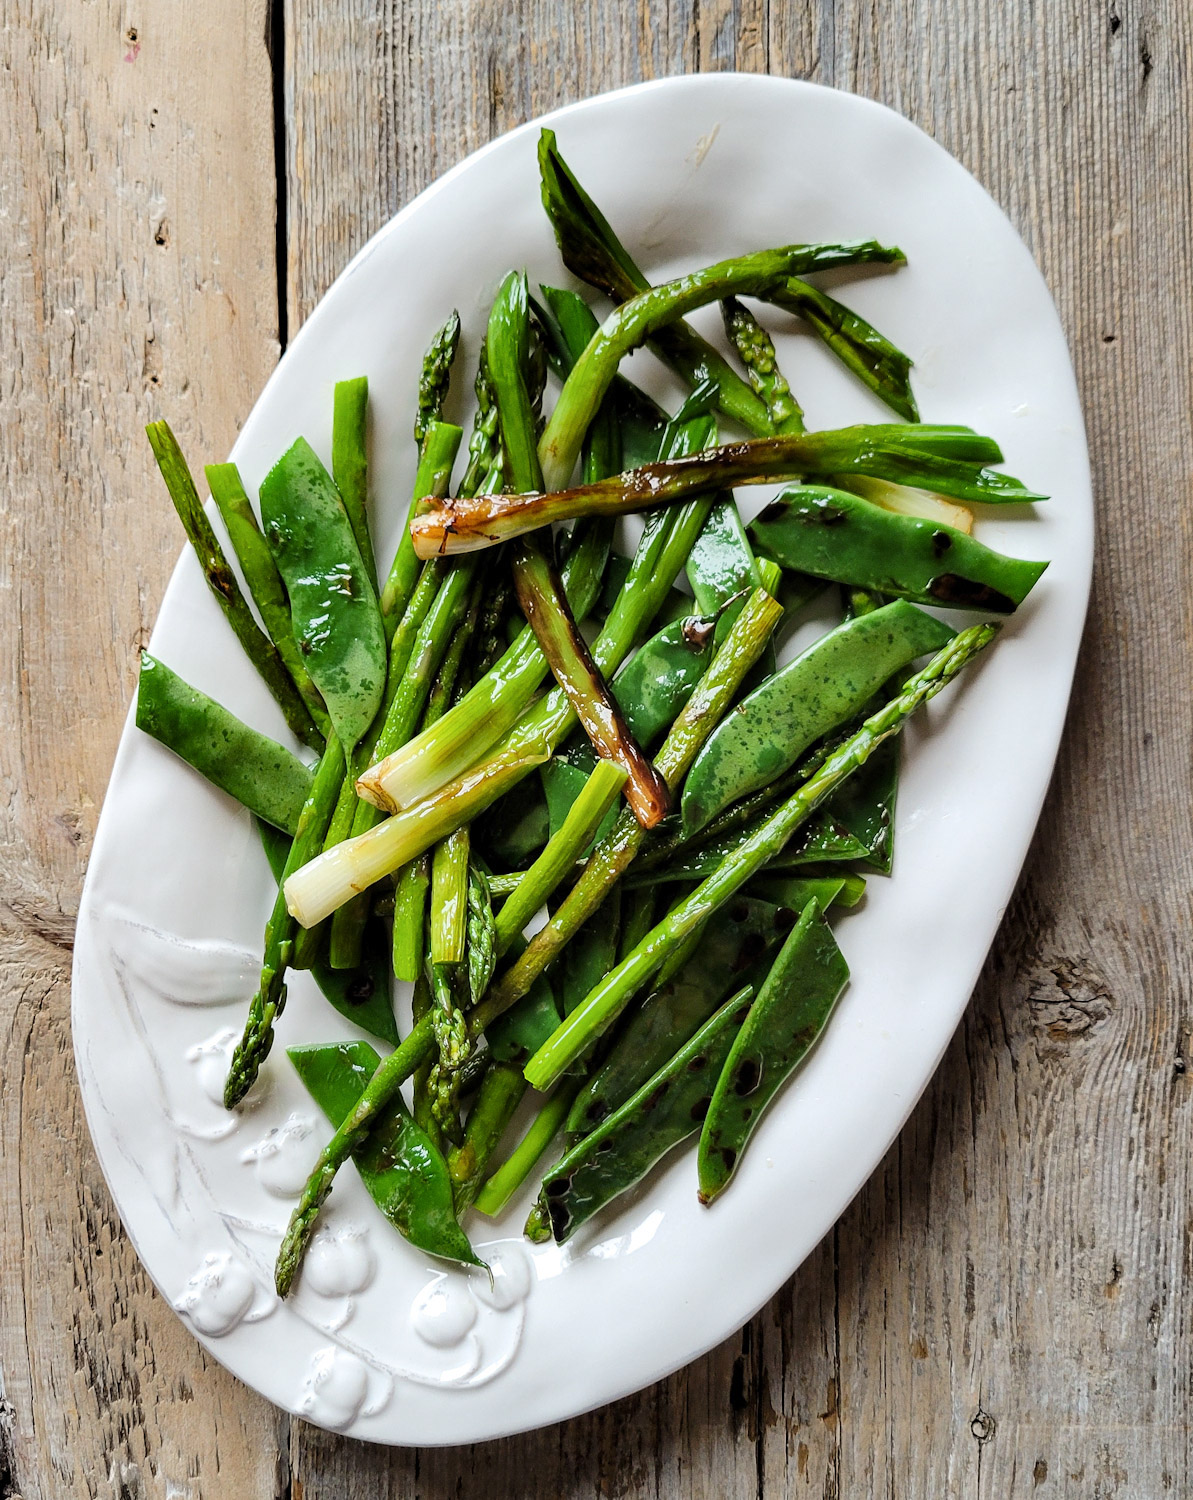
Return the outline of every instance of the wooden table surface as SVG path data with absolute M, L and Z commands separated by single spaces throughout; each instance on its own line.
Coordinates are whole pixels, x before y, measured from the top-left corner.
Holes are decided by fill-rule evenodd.
M 0 550 L 0 903 L 4 1065 L 0 1256 L 0 1497 L 268 1497 L 629 1496 L 1156 1497 L 1191 1493 L 1190 895 L 1193 884 L 1190 689 L 1191 99 L 1193 15 L 1181 0 L 636 0 L 343 0 L 199 0 L 3 0 L 0 204 L 2 543 Z M 180 544 L 175 519 L 152 472 L 142 424 L 165 413 L 192 455 L 223 456 L 282 349 L 352 253 L 423 186 L 487 139 L 554 105 L 657 74 L 733 67 L 811 79 L 876 97 L 905 113 L 961 159 L 1006 209 L 1043 268 L 1069 335 L 1087 419 L 1101 531 L 1092 608 L 1059 766 L 1026 871 L 964 1022 L 907 1129 L 834 1231 L 754 1322 L 688 1370 L 598 1413 L 542 1432 L 473 1449 L 389 1451 L 335 1438 L 279 1413 L 209 1360 L 148 1281 L 119 1225 L 87 1137 L 70 1054 L 68 973 L 79 891 L 136 665 Z

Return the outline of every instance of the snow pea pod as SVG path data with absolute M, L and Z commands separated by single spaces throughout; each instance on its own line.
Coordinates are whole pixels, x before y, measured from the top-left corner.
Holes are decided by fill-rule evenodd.
M 958 530 L 934 521 L 897 514 L 847 492 L 815 484 L 790 488 L 761 512 L 748 530 L 756 548 L 785 566 L 829 580 L 873 589 L 916 602 L 1009 614 L 1020 605 L 1049 564 L 1004 556 Z
M 702 879 L 713 872 L 723 858 L 740 847 L 769 816 L 774 804 L 767 802 L 749 822 L 689 849 L 685 847 L 665 863 L 656 864 L 629 875 L 625 883 L 629 889 Z M 812 863 L 868 859 L 868 847 L 826 809 L 814 815 L 765 868 L 771 873 L 793 869 Z
M 758 568 L 732 495 L 724 493 L 717 498 L 707 520 L 688 557 L 686 573 L 701 612 L 712 613 L 720 610 L 733 598 L 761 585 Z
M 855 717 L 888 679 L 918 657 L 940 649 L 954 634 L 946 625 L 905 601 L 897 600 L 870 613 L 846 621 L 814 642 L 805 652 L 755 688 L 714 730 L 687 775 L 682 798 L 682 829 L 685 837 L 693 836 L 724 809 L 783 774 L 816 741 Z
M 455 1217 L 450 1176 L 442 1155 L 410 1115 L 399 1094 L 378 1116 L 363 1143 L 352 1154 L 364 1185 L 385 1216 L 412 1245 L 437 1257 L 472 1265 L 482 1265 Z M 290 1048 L 288 1054 L 305 1086 L 335 1128 L 348 1116 L 382 1061 L 374 1049 L 364 1041 Z
M 603 1121 L 703 1025 L 729 993 L 747 981 L 751 970 L 778 949 L 794 919 L 791 911 L 770 902 L 743 896 L 728 905 L 724 920 L 708 925 L 684 966 L 667 982 L 657 986 L 625 1025 L 604 1064 L 590 1078 L 574 1102 L 567 1119 L 568 1142 L 581 1138 Z
M 754 991 L 747 985 L 726 1002 L 687 1043 L 602 1124 L 574 1146 L 544 1178 L 538 1205 L 548 1218 L 555 1242 L 564 1243 L 584 1221 L 638 1182 L 673 1146 L 698 1131 L 708 1109 L 715 1085 L 738 1030 L 748 1013 Z
M 191 686 L 150 654 L 142 651 L 135 723 L 264 821 L 293 835 L 311 786 L 313 772 L 284 747 L 256 731 L 199 690 Z
M 825 806 L 825 813 L 830 815 L 864 847 L 865 853 L 857 856 L 882 873 L 890 873 L 893 861 L 894 812 L 897 793 L 900 761 L 900 742 L 896 740 L 881 746 L 855 778 L 851 778 Z
M 289 593 L 295 634 L 312 678 L 322 694 L 337 735 L 350 750 L 370 726 L 380 706 L 386 680 L 386 641 L 374 585 L 367 573 L 351 525 L 333 481 L 309 444 L 300 437 L 266 475 L 259 492 L 264 528 Z
M 611 688 L 635 737 L 644 745 L 653 744 L 679 715 L 712 660 L 717 622 L 712 611 L 697 615 L 691 614 L 663 626 L 638 649 L 614 680 Z
M 810 900 L 816 899 L 822 911 L 827 911 L 833 905 L 849 908 L 857 905 L 865 893 L 866 877 L 847 871 L 808 871 L 798 875 L 779 874 L 760 876 L 749 884 L 748 889 L 751 894 L 801 912 Z
M 353 969 L 334 969 L 326 962 L 318 959 L 310 964 L 309 972 L 329 1004 L 346 1019 L 372 1035 L 393 1046 L 398 1044 L 399 1038 L 393 1010 L 388 945 L 382 922 L 374 921 L 367 930 L 361 962 Z M 258 821 L 258 831 L 275 881 L 281 880 L 291 841 L 273 827 Z
M 699 1200 L 707 1205 L 725 1189 L 767 1104 L 816 1042 L 849 978 L 849 968 L 816 901 L 811 900 L 791 932 L 729 1050 L 702 1127 L 698 1151 Z

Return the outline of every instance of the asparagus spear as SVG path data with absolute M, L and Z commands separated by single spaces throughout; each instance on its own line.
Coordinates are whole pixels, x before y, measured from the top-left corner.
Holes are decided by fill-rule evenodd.
M 423 358 L 419 386 L 420 395 L 419 414 L 416 424 L 416 439 L 420 445 L 419 467 L 409 508 L 389 574 L 381 595 L 382 614 L 395 619 L 400 617 L 418 576 L 418 565 L 409 536 L 409 524 L 418 511 L 424 496 L 445 494 L 450 484 L 450 471 L 456 455 L 456 447 L 448 449 L 447 434 L 455 433 L 457 445 L 462 434 L 459 428 L 441 421 L 441 404 L 446 392 L 458 339 L 449 332 L 458 320 L 455 312 L 433 338 Z
M 551 838 L 538 858 L 522 876 L 496 918 L 495 943 L 497 953 L 502 955 L 549 898 L 589 845 L 625 782 L 625 770 L 609 761 L 599 761 L 572 806 L 558 832 Z
M 425 354 L 419 379 L 417 412 L 414 427 L 414 440 L 421 450 L 428 429 L 432 422 L 441 420 L 443 407 L 448 393 L 451 369 L 459 342 L 461 325 L 458 310 L 454 310 L 433 336 Z
M 147 425 L 146 432 L 168 492 L 202 568 L 206 582 L 242 646 L 280 708 L 292 733 L 315 750 L 323 750 L 324 739 L 286 669 L 279 651 L 257 625 L 202 506 L 194 482 L 180 448 L 168 424 L 163 420 Z
M 326 735 L 329 725 L 325 704 L 307 669 L 294 634 L 286 589 L 268 545 L 261 531 L 235 464 L 226 463 L 206 466 L 205 476 L 241 566 L 252 598 L 292 680 L 321 734 Z
M 284 895 L 285 880 L 304 865 L 320 847 L 344 773 L 345 755 L 339 739 L 332 733 L 317 768 L 309 794 L 301 812 L 265 935 L 265 950 L 258 988 L 252 999 L 244 1031 L 232 1057 L 224 1092 L 225 1108 L 235 1108 L 251 1088 L 272 1045 L 274 1022 L 283 1010 L 286 999 L 285 975 L 295 935 L 295 922 L 287 907 Z
M 688 935 L 699 927 L 783 846 L 802 822 L 887 740 L 900 731 L 914 710 L 937 693 L 998 634 L 998 624 L 981 624 L 959 633 L 917 674 L 907 681 L 902 691 L 875 714 L 827 760 L 821 770 L 775 810 L 765 823 L 690 894 L 682 900 L 561 1024 L 523 1071 L 529 1083 L 540 1090 L 551 1086 L 620 1013 L 631 998 Z
M 750 311 L 736 297 L 725 299 L 721 304 L 725 331 L 744 364 L 751 388 L 764 403 L 773 432 L 799 433 L 805 430 L 802 411 L 778 365 L 776 353 L 771 337 Z
M 1030 502 L 1048 498 L 1025 488 L 1017 479 L 985 466 L 1002 460 L 998 444 L 964 428 L 877 424 L 803 434 L 794 433 L 711 448 L 685 458 L 649 464 L 610 479 L 552 493 L 479 495 L 467 500 L 445 501 L 418 517 L 412 525 L 413 544 L 420 557 L 475 551 L 550 524 L 583 516 L 614 516 L 671 503 L 708 490 L 834 473 L 870 475 L 896 483 L 924 488 L 965 500 L 992 503 Z

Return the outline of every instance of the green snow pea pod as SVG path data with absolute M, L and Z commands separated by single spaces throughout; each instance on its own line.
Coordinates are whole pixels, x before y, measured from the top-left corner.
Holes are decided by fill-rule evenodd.
M 760 684 L 717 726 L 697 757 L 685 781 L 682 802 L 682 827 L 685 838 L 694 835 L 727 807 L 772 781 L 797 762 L 810 745 L 857 716 L 888 678 L 920 656 L 940 649 L 954 634 L 946 625 L 901 599 L 843 623 L 814 642 L 805 652 Z
M 312 782 L 312 771 L 284 747 L 249 727 L 211 698 L 189 684 L 147 652 L 142 652 L 136 711 L 136 724 L 264 821 L 293 835 Z
M 702 1126 L 698 1152 L 699 1199 L 707 1205 L 725 1189 L 766 1106 L 820 1036 L 849 977 L 849 968 L 815 900 L 809 902 L 788 938 L 730 1048 Z
M 688 557 L 686 572 L 700 610 L 705 613 L 716 613 L 732 599 L 762 585 L 758 567 L 742 524 L 736 503 L 729 493 L 718 497 Z
M 587 1134 L 627 1099 L 684 1042 L 699 1029 L 729 993 L 748 981 L 752 969 L 778 949 L 794 918 L 793 913 L 772 903 L 743 896 L 731 902 L 721 918 L 707 926 L 685 964 L 670 980 L 655 987 L 638 1011 L 632 1013 L 603 1065 L 588 1080 L 569 1112 L 567 1123 L 568 1142 Z
M 580 1003 L 600 979 L 615 967 L 618 959 L 621 930 L 621 889 L 619 885 L 613 888 L 596 912 L 565 947 L 561 955 L 560 999 L 562 1012 L 565 1016 Z
M 612 683 L 612 691 L 635 737 L 644 747 L 656 742 L 683 709 L 712 659 L 717 620 L 711 612 L 699 615 L 685 614 L 681 619 L 667 623 L 640 647 Z
M 335 969 L 321 959 L 312 963 L 309 972 L 326 999 L 346 1019 L 372 1035 L 396 1047 L 399 1039 L 392 1003 L 389 946 L 383 923 L 375 919 L 367 930 L 360 964 L 351 969 Z M 291 841 L 269 825 L 258 821 L 258 831 L 275 881 L 280 881 Z
M 901 741 L 894 739 L 882 745 L 854 777 L 850 778 L 825 805 L 825 811 L 864 846 L 865 854 L 857 856 L 882 873 L 890 873 L 893 860 L 894 811 L 898 785 Z
M 799 875 L 766 874 L 749 883 L 748 893 L 802 913 L 809 900 L 816 899 L 822 911 L 827 911 L 832 904 L 846 908 L 856 906 L 864 894 L 866 885 L 865 877 L 849 871 L 840 871 L 808 869 Z
M 295 634 L 312 678 L 322 694 L 335 731 L 347 750 L 356 744 L 370 726 L 382 702 L 386 676 L 386 640 L 374 585 L 369 577 L 344 506 L 329 474 L 305 439 L 299 438 L 274 466 L 261 485 L 259 495 L 263 525 L 289 593 Z
M 457 1262 L 483 1266 L 455 1218 L 450 1175 L 442 1155 L 410 1115 L 400 1094 L 378 1116 L 362 1145 L 352 1154 L 363 1183 L 385 1216 L 411 1244 L 428 1253 Z M 382 1060 L 366 1041 L 293 1047 L 287 1052 L 305 1086 L 334 1127 L 338 1127 L 351 1111 Z
M 570 1149 L 544 1178 L 538 1208 L 548 1217 L 555 1242 L 564 1243 L 584 1221 L 638 1182 L 674 1146 L 700 1129 L 734 1037 L 749 1011 L 754 991 L 747 985 L 726 1002 L 687 1043 L 604 1122 Z
M 496 1062 L 523 1064 L 559 1026 L 560 1014 L 552 987 L 546 979 L 540 978 L 525 996 L 510 1009 L 493 1020 L 486 1029 L 485 1036 L 492 1056 Z
M 472 826 L 477 845 L 482 848 L 489 863 L 495 867 L 518 870 L 528 865 L 546 843 L 551 833 L 548 806 L 540 778 L 532 776 L 520 781 Z
M 941 523 L 894 513 L 847 492 L 817 485 L 791 487 L 761 512 L 748 530 L 756 549 L 788 567 L 829 580 L 873 589 L 916 602 L 1009 614 L 1021 603 L 1047 567 L 1047 563 L 1017 559 L 995 552 L 970 536 Z
M 567 745 L 540 768 L 539 775 L 547 805 L 549 835 L 553 839 L 562 827 L 574 803 L 585 787 L 598 762 L 587 737 L 571 736 Z M 618 805 L 614 804 L 603 819 L 593 841 L 599 841 L 612 827 L 618 815 Z

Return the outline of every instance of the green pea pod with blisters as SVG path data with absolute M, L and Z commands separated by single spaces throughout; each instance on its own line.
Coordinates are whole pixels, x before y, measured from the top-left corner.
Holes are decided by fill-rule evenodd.
M 820 1037 L 849 978 L 849 968 L 815 899 L 806 906 L 783 946 L 733 1042 L 716 1085 L 701 1131 L 698 1153 L 699 1198 L 702 1203 L 711 1203 L 726 1188 L 767 1105 Z
M 450 1174 L 442 1155 L 410 1115 L 399 1094 L 376 1118 L 365 1140 L 352 1155 L 367 1191 L 388 1220 L 415 1247 L 439 1258 L 483 1267 L 455 1216 Z M 335 1128 L 348 1116 L 382 1061 L 374 1049 L 364 1041 L 290 1048 L 288 1054 L 305 1086 Z
M 137 697 L 136 720 L 138 728 L 151 735 L 261 819 L 292 835 L 311 787 L 312 772 L 287 749 L 248 726 L 214 700 L 187 683 L 156 658 L 143 651 Z
M 603 1123 L 572 1147 L 544 1178 L 538 1206 L 548 1220 L 556 1243 L 563 1243 L 590 1217 L 636 1184 L 677 1144 L 699 1131 L 709 1106 L 715 1085 L 738 1030 L 749 1011 L 753 990 L 747 985 L 726 1002 L 688 1042 Z
M 1027 596 L 1049 564 L 1004 556 L 957 529 L 936 522 L 893 512 L 844 491 L 811 484 L 788 489 L 760 513 L 748 530 L 756 549 L 787 567 L 831 581 L 872 589 L 918 603 L 1011 614 Z
M 382 921 L 374 918 L 366 932 L 360 964 L 351 969 L 334 969 L 325 961 L 317 959 L 310 966 L 310 973 L 329 1004 L 343 1016 L 366 1032 L 393 1046 L 398 1045 L 399 1037 L 393 1010 L 389 944 Z M 258 821 L 258 831 L 275 881 L 280 880 L 291 841 L 273 827 Z
M 724 809 L 779 777 L 815 742 L 858 715 L 888 679 L 918 657 L 940 649 L 954 634 L 948 626 L 912 605 L 900 600 L 845 622 L 815 641 L 806 651 L 761 683 L 718 725 L 698 755 L 685 781 L 682 802 L 682 827 L 685 837 L 692 837 Z
M 604 1064 L 589 1079 L 574 1102 L 567 1118 L 567 1140 L 572 1141 L 588 1133 L 628 1098 L 674 1051 L 677 1046 L 693 1035 L 732 990 L 742 985 L 755 965 L 777 951 L 793 919 L 792 913 L 771 903 L 742 896 L 729 905 L 723 920 L 708 925 L 686 963 L 669 981 L 656 987 L 624 1026 Z
M 386 642 L 374 582 L 369 578 L 348 516 L 330 475 L 308 443 L 300 437 L 268 473 L 259 490 L 264 529 L 289 593 L 295 635 L 312 678 L 322 694 L 337 735 L 348 750 L 357 743 L 373 721 L 382 702 L 387 668 Z

